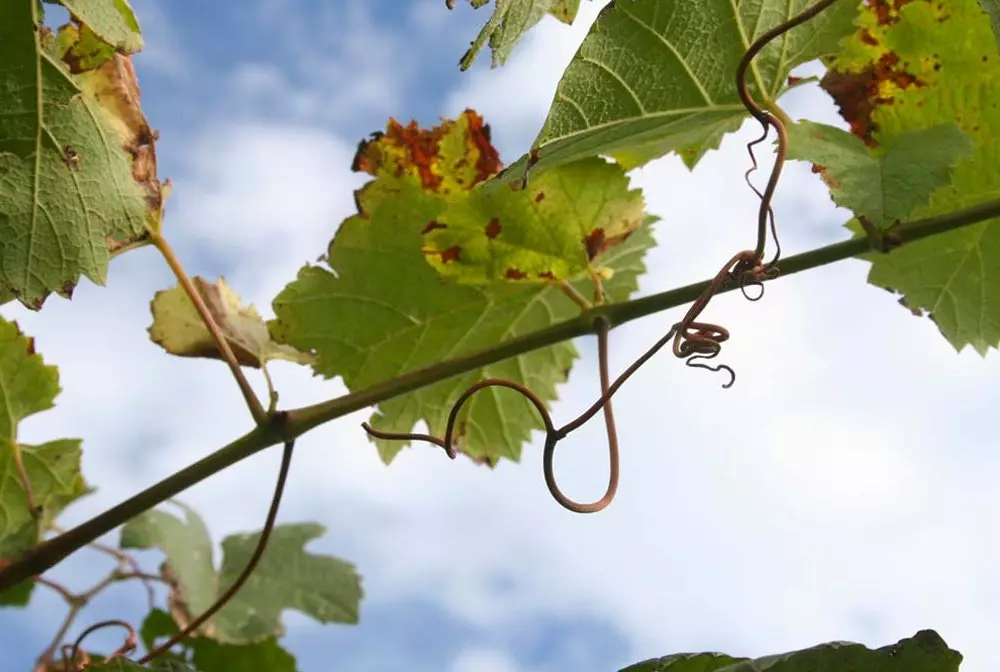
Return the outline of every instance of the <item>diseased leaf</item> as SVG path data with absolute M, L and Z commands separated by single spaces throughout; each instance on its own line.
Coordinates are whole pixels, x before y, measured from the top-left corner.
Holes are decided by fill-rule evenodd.
M 214 569 L 211 539 L 203 521 L 193 509 L 178 502 L 172 502 L 184 512 L 185 521 L 161 510 L 147 511 L 129 520 L 122 528 L 120 542 L 121 549 L 160 549 L 166 556 L 166 569 L 163 573 L 171 583 L 170 608 L 175 618 L 186 624 L 206 610 L 214 601 L 218 593 L 218 578 Z
M 18 443 L 17 428 L 20 421 L 36 413 L 52 408 L 59 389 L 57 367 L 45 365 L 40 355 L 34 353 L 34 340 L 23 335 L 16 324 L 0 318 L 0 557 L 12 562 L 23 551 L 38 544 L 58 514 L 68 505 L 91 491 L 86 484 L 80 471 L 81 448 L 79 439 L 62 439 L 35 446 Z M 32 502 L 36 510 L 33 516 L 24 480 L 30 488 Z
M 329 248 L 326 267 L 309 265 L 274 299 L 276 319 L 269 325 L 275 339 L 316 353 L 315 371 L 326 377 L 341 376 L 349 389 L 355 390 L 543 328 L 579 314 L 579 308 L 554 285 L 506 283 L 486 286 L 446 283 L 421 255 L 421 232 L 453 204 L 467 197 L 467 190 L 493 174 L 500 164 L 478 117 L 469 110 L 458 120 L 424 132 L 409 134 L 408 159 L 399 165 L 396 155 L 363 144 L 354 167 L 378 176 L 356 194 L 360 213 L 342 222 Z M 371 422 L 377 430 L 407 433 L 422 419 L 434 434 L 443 434 L 452 403 L 471 385 L 487 378 L 508 378 L 530 387 L 546 404 L 556 398 L 556 385 L 565 380 L 577 352 L 568 341 L 502 361 L 379 404 Z M 517 393 L 493 389 L 474 396 L 464 407 L 458 423 L 457 445 L 474 459 L 495 463 L 501 457 L 519 460 L 521 446 L 541 424 L 534 407 Z M 648 224 L 602 257 L 602 264 L 615 272 L 604 288 L 610 301 L 625 300 L 636 288 L 636 277 L 644 271 L 642 256 L 653 243 Z M 405 444 L 397 441 L 376 441 L 383 460 L 390 461 Z M 589 277 L 573 277 L 572 284 L 587 296 L 594 290 Z
M 625 668 L 619 672 L 815 672 L 827 672 L 957 672 L 962 659 L 962 654 L 949 648 L 942 638 L 932 630 L 924 630 L 895 644 L 872 650 L 862 645 L 848 642 L 833 642 L 798 651 L 752 659 L 737 659 L 716 653 L 680 654 L 644 661 Z
M 644 218 L 644 202 L 640 190 L 628 190 L 629 181 L 620 167 L 596 157 L 553 169 L 533 180 L 527 189 L 474 190 L 465 198 L 449 203 L 438 217 L 424 229 L 424 253 L 439 273 L 465 283 L 486 283 L 502 281 L 545 282 L 575 278 L 588 271 L 598 271 L 597 258 L 632 235 Z
M 996 197 L 1000 190 L 1000 161 L 995 140 L 1000 131 L 1000 59 L 988 17 L 975 0 L 943 0 L 935 2 L 911 2 L 900 7 L 880 2 L 878 10 L 866 6 L 861 12 L 857 34 L 847 41 L 823 80 L 823 86 L 834 98 L 854 133 L 872 147 L 888 146 L 907 132 L 927 129 L 945 123 L 956 123 L 972 140 L 973 152 L 955 166 L 950 184 L 936 191 L 928 204 L 914 209 L 909 218 L 916 219 L 961 209 Z M 868 282 L 903 294 L 902 303 L 913 312 L 928 311 L 946 339 L 958 350 L 969 344 L 981 354 L 1000 343 L 1000 220 L 996 219 L 910 243 L 888 254 L 863 255 L 872 265 Z
M 143 243 L 148 226 L 158 225 L 163 194 L 155 172 L 154 138 L 139 105 L 139 92 L 129 56 L 120 54 L 84 60 L 80 53 L 93 50 L 93 34 L 71 24 L 63 27 L 58 38 L 38 23 L 36 2 L 0 2 L 0 92 L 0 197 L 0 295 L 13 295 L 28 307 L 37 310 L 52 291 L 69 298 L 81 274 L 98 284 L 105 283 L 110 256 Z M 98 7 L 96 0 L 87 1 L 88 10 Z
M 460 61 L 460 69 L 464 71 L 470 67 L 481 50 L 488 40 L 492 53 L 492 67 L 500 66 L 506 61 L 514 46 L 521 36 L 548 14 L 553 16 L 565 24 L 572 24 L 579 9 L 580 0 L 495 0 L 494 13 L 480 32 Z M 484 6 L 490 0 L 468 0 L 475 9 Z
M 284 609 L 294 609 L 312 617 L 322 623 L 356 623 L 362 593 L 361 580 L 352 564 L 334 557 L 310 553 L 304 549 L 305 545 L 325 532 L 324 527 L 318 524 L 275 525 L 265 551 L 257 567 L 243 586 L 212 620 L 211 637 L 221 642 L 235 644 L 258 643 L 285 633 L 279 618 Z M 232 584 L 247 564 L 258 542 L 259 533 L 228 536 L 222 543 L 223 559 L 219 580 L 220 592 Z M 214 659 L 225 651 L 207 649 L 203 654 Z
M 811 161 L 830 189 L 834 202 L 853 211 L 856 216 L 864 216 L 881 230 L 907 217 L 919 206 L 926 204 L 936 190 L 950 183 L 953 168 L 958 161 L 972 153 L 971 139 L 952 123 L 901 133 L 878 150 L 868 148 L 860 138 L 838 128 L 809 121 L 802 121 L 787 128 L 789 140 L 788 158 Z
M 275 343 L 270 336 L 267 326 L 253 305 L 242 307 L 240 296 L 221 278 L 212 283 L 195 276 L 192 282 L 224 335 L 238 362 L 245 366 L 260 368 L 269 360 L 281 359 L 301 364 L 310 364 L 312 357 L 287 345 Z M 178 285 L 170 289 L 157 292 L 150 304 L 154 320 L 148 330 L 151 340 L 172 354 L 184 357 L 201 357 L 223 360 L 222 355 L 214 339 L 182 287 Z
M 550 111 L 529 155 L 535 172 L 592 155 L 610 155 L 628 170 L 675 150 L 691 169 L 708 150 L 717 148 L 724 134 L 738 129 L 747 115 L 738 98 L 734 73 L 746 49 L 757 37 L 814 4 L 814 0 L 638 0 L 609 3 L 603 10 L 560 80 Z M 851 33 L 858 0 L 841 0 L 811 20 L 770 43 L 756 58 L 747 76 L 751 91 L 759 102 L 774 101 L 789 88 L 786 79 L 793 67 L 836 51 L 839 39 Z M 521 177 L 528 155 L 507 169 L 503 176 Z
M 143 42 L 138 21 L 128 0 L 57 0 L 70 12 L 72 17 L 86 25 L 90 29 L 104 42 L 125 53 L 134 53 L 142 50 Z

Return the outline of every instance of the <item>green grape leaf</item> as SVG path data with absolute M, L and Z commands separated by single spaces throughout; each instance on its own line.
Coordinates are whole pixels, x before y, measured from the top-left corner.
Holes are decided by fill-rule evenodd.
M 10 588 L 0 591 L 0 607 L 20 607 L 27 606 L 30 602 L 36 583 L 35 581 L 24 581 Z M 4 564 L 0 562 L 0 568 Z
M 45 365 L 40 355 L 35 353 L 33 339 L 23 335 L 16 323 L 0 319 L 0 557 L 11 560 L 28 548 L 37 545 L 56 517 L 70 503 L 91 492 L 84 480 L 80 470 L 81 445 L 79 439 L 62 439 L 35 446 L 22 444 L 17 441 L 18 422 L 32 415 L 52 408 L 59 389 L 57 367 Z M 34 515 L 29 502 L 35 507 Z
M 129 55 L 113 54 L 108 58 L 80 59 L 81 52 L 92 48 L 93 34 L 72 24 L 62 27 L 58 36 L 38 25 L 36 2 L 0 2 L 0 90 L 4 91 L 0 104 L 0 296 L 14 296 L 31 309 L 38 310 L 52 291 L 69 298 L 81 274 L 98 284 L 105 284 L 110 256 L 145 243 L 148 226 L 158 226 L 163 194 L 155 173 L 154 135 L 140 108 L 138 87 Z M 94 2 L 85 2 L 88 11 L 99 6 Z
M 260 368 L 269 360 L 281 359 L 301 364 L 311 364 L 312 357 L 287 345 L 275 343 L 271 338 L 266 324 L 253 305 L 244 307 L 238 294 L 221 278 L 212 283 L 196 276 L 191 280 L 216 323 L 220 328 L 238 362 L 245 366 Z M 184 357 L 202 357 L 224 360 L 217 344 L 184 289 L 179 284 L 171 289 L 157 292 L 150 304 L 154 320 L 148 330 L 151 339 L 169 353 Z
M 908 216 L 918 207 L 926 204 L 937 189 L 950 183 L 953 168 L 960 159 L 972 153 L 972 140 L 953 123 L 905 132 L 894 137 L 877 150 L 867 147 L 862 140 L 848 132 L 835 127 L 808 121 L 802 121 L 787 128 L 789 141 L 788 158 L 810 161 L 830 188 L 834 202 L 883 229 Z
M 821 83 L 833 97 L 852 132 L 873 147 L 886 147 L 906 133 L 928 129 L 944 123 L 955 123 L 972 139 L 973 153 L 954 167 L 950 184 L 936 191 L 927 204 L 916 208 L 909 217 L 916 219 L 953 211 L 994 198 L 1000 191 L 1000 155 L 996 153 L 995 139 L 1000 132 L 1000 59 L 988 17 L 975 0 L 943 0 L 935 3 L 919 2 L 861 10 L 858 32 L 845 44 Z M 926 310 L 947 340 L 959 351 L 968 344 L 981 354 L 1000 343 L 1000 220 L 996 219 L 910 243 L 888 254 L 868 254 L 861 257 L 871 262 L 870 283 L 902 294 L 902 304 L 917 315 Z
M 306 544 L 324 533 L 324 527 L 318 524 L 275 525 L 259 564 L 241 589 L 213 618 L 211 636 L 220 642 L 241 644 L 258 642 L 284 633 L 279 617 L 283 609 L 295 609 L 312 617 L 322 623 L 356 623 L 362 594 L 361 581 L 352 564 L 334 557 L 310 553 L 303 548 Z M 219 581 L 222 590 L 232 584 L 247 564 L 258 542 L 259 534 L 231 535 L 222 541 L 223 559 Z
M 832 672 L 957 672 L 963 657 L 958 651 L 951 650 L 940 636 L 932 630 L 924 630 L 895 644 L 872 650 L 862 645 L 849 642 L 833 642 L 798 651 L 752 659 L 736 659 L 720 654 L 709 653 L 697 654 L 680 654 L 644 661 L 625 668 L 619 672 L 814 672 L 821 670 Z
M 1000 0 L 979 0 L 981 7 L 989 15 L 992 30 L 997 44 L 998 50 L 1000 50 Z
M 211 539 L 203 520 L 193 509 L 179 502 L 173 502 L 185 515 L 184 521 L 161 510 L 147 511 L 129 520 L 122 528 L 119 545 L 123 549 L 160 549 L 167 557 L 164 573 L 171 583 L 171 609 L 185 624 L 208 608 L 214 601 L 218 593 L 218 579 L 213 564 L 213 553 Z
M 631 236 L 644 219 L 644 202 L 640 190 L 628 190 L 629 181 L 621 167 L 594 157 L 548 171 L 532 181 L 527 189 L 473 190 L 468 197 L 450 203 L 425 231 L 423 252 L 442 275 L 467 283 L 486 283 L 502 281 L 546 282 L 571 279 L 589 271 L 600 271 L 592 264 L 599 256 Z
M 305 552 L 304 545 L 324 532 L 324 528 L 318 524 L 278 525 L 272 531 L 266 550 L 247 582 L 217 613 L 197 630 L 197 634 L 220 643 L 238 645 L 259 644 L 284 632 L 279 618 L 283 609 L 296 609 L 322 622 L 356 623 L 362 594 L 360 579 L 353 565 L 337 558 Z M 178 504 L 185 512 L 186 522 L 159 510 L 148 511 L 129 521 L 122 529 L 121 547 L 143 549 L 158 548 L 167 555 L 167 563 L 163 573 L 172 586 L 169 597 L 170 614 L 156 617 L 143 626 L 143 641 L 148 646 L 156 638 L 173 634 L 165 616 L 183 627 L 202 613 L 231 585 L 247 565 L 259 538 L 259 533 L 232 535 L 222 540 L 223 562 L 218 572 L 213 568 L 211 540 L 201 518 L 188 507 Z M 225 650 L 206 646 L 203 655 L 209 658 L 225 654 Z M 272 650 L 276 663 L 287 659 Z
M 638 0 L 607 4 L 561 78 L 550 111 L 529 155 L 509 167 L 503 174 L 520 177 L 527 164 L 537 171 L 589 156 L 610 155 L 628 170 L 676 150 L 692 168 L 708 150 L 717 148 L 724 134 L 738 129 L 747 115 L 738 97 L 734 72 L 747 47 L 765 32 L 814 4 L 814 0 Z M 747 77 L 751 92 L 760 103 L 773 102 L 788 89 L 787 76 L 795 66 L 836 51 L 839 39 L 850 34 L 857 3 L 849 0 L 832 5 L 818 16 L 770 43 L 755 59 Z
M 127 53 L 134 53 L 142 50 L 143 42 L 137 18 L 127 0 L 59 0 L 59 4 L 63 5 L 76 20 L 86 25 L 103 42 L 110 45 L 113 49 Z
M 269 326 L 276 340 L 316 353 L 315 372 L 326 377 L 341 376 L 349 389 L 355 390 L 535 331 L 579 315 L 579 308 L 554 284 L 503 283 L 490 285 L 447 284 L 421 254 L 422 230 L 496 171 L 500 164 L 478 117 L 469 110 L 458 120 L 418 134 L 415 127 L 399 138 L 391 122 L 387 134 L 361 146 L 354 168 L 377 176 L 356 195 L 360 212 L 341 223 L 326 255 L 329 268 L 309 264 L 273 301 L 276 318 Z M 560 343 L 493 364 L 381 403 L 371 421 L 376 430 L 407 433 L 422 419 L 434 434 L 443 434 L 452 403 L 471 385 L 488 378 L 508 378 L 529 387 L 547 404 L 556 398 L 556 385 L 565 380 L 577 353 L 571 343 Z M 543 427 L 534 407 L 523 396 L 503 390 L 491 390 L 475 395 L 464 407 L 457 426 L 457 447 L 475 460 L 494 464 L 502 457 L 516 461 L 532 430 Z M 647 223 L 602 257 L 602 264 L 615 272 L 604 288 L 610 301 L 624 300 L 636 290 L 645 251 L 654 244 Z M 380 440 L 376 443 L 383 461 L 389 462 L 406 443 Z M 573 277 L 570 282 L 586 296 L 594 289 L 590 277 Z
M 492 53 L 492 67 L 498 67 L 505 62 L 517 41 L 546 15 L 550 14 L 565 24 L 572 24 L 579 9 L 580 0 L 495 0 L 494 13 L 480 32 L 460 61 L 460 70 L 467 70 L 488 40 Z M 468 0 L 475 9 L 485 5 L 489 0 Z
M 258 643 L 236 645 L 220 643 L 204 637 L 187 636 L 179 644 L 183 653 L 168 652 L 161 655 L 182 662 L 188 659 L 200 672 L 214 672 L 218 670 L 266 670 L 270 672 L 296 672 L 295 658 L 278 644 L 276 637 L 270 637 Z M 140 629 L 140 638 L 148 652 L 158 644 L 157 640 L 165 639 L 174 635 L 179 631 L 178 625 L 168 613 L 159 609 L 154 609 L 146 616 Z

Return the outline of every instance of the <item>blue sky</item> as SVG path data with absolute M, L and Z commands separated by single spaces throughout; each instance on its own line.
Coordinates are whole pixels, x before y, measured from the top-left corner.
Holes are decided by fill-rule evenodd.
M 329 532 L 309 547 L 356 562 L 367 590 L 358 627 L 323 626 L 286 611 L 287 644 L 304 672 L 338 669 L 470 672 L 609 671 L 648 657 L 704 648 L 755 656 L 841 638 L 881 646 L 931 626 L 966 655 L 963 672 L 985 672 L 1000 623 L 996 433 L 988 420 L 1000 394 L 1000 359 L 953 350 L 928 320 L 914 318 L 887 292 L 865 285 L 867 263 L 851 261 L 774 282 L 758 304 L 720 296 L 708 311 L 734 333 L 723 354 L 739 375 L 732 389 L 664 354 L 650 363 L 615 397 L 623 454 L 620 496 L 607 511 L 578 517 L 552 503 L 542 483 L 538 442 L 525 450 L 524 462 L 489 471 L 417 446 L 385 468 L 359 427 L 366 410 L 319 429 L 299 442 L 280 522 L 321 521 Z M 263 311 L 304 262 L 315 260 L 353 206 L 352 191 L 364 180 L 348 170 L 356 142 L 392 117 L 428 124 L 471 105 L 485 115 L 504 159 L 511 162 L 527 148 L 540 126 L 559 77 L 600 6 L 587 1 L 574 28 L 547 19 L 518 46 L 505 69 L 489 70 L 487 53 L 470 73 L 459 73 L 457 61 L 491 10 L 447 12 L 441 0 L 339 3 L 263 0 L 239 4 L 134 0 L 149 46 L 136 62 L 146 113 L 159 131 L 160 174 L 175 180 L 165 226 L 189 272 L 225 278 Z M 59 365 L 63 390 L 56 409 L 25 421 L 20 439 L 29 443 L 69 435 L 84 438 L 84 475 L 101 490 L 67 511 L 65 524 L 77 523 L 215 449 L 247 430 L 246 412 L 225 368 L 211 361 L 171 359 L 146 339 L 150 298 L 174 282 L 153 250 L 139 250 L 113 262 L 107 288 L 83 284 L 70 303 L 53 297 L 40 315 L 4 307 L 33 336 L 47 361 Z M 749 125 L 690 173 L 672 156 L 633 172 L 652 212 L 663 217 L 640 291 L 650 293 L 707 277 L 752 234 L 757 200 L 742 182 Z M 256 456 L 184 494 L 204 516 L 215 539 L 260 527 L 279 457 L 273 451 Z M 807 165 L 787 167 L 775 205 L 788 255 L 844 238 L 845 211 L 837 210 Z M 40 589 L 29 610 L 0 612 L 0 644 L 7 670 L 28 670 L 64 611 L 57 597 Z M 556 462 L 568 491 L 585 498 L 607 478 L 600 426 L 582 429 Z M 611 367 L 621 370 L 681 314 L 670 311 L 615 330 Z M 582 356 L 553 411 L 558 422 L 590 403 L 598 387 L 591 341 L 578 342 Z M 343 386 L 281 363 L 273 370 L 285 404 L 301 405 L 337 395 Z M 70 636 L 103 617 L 142 618 L 145 597 L 139 585 L 110 590 L 85 613 Z M 831 101 L 813 86 L 783 100 L 792 115 L 839 124 Z M 57 567 L 52 575 L 81 590 L 100 576 L 105 561 L 88 550 Z M 113 648 L 115 633 L 89 640 Z

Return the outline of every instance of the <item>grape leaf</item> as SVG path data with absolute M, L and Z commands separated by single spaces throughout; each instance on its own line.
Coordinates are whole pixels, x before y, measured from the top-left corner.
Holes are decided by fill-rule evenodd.
M 216 323 L 220 328 L 240 365 L 261 368 L 268 360 L 281 359 L 301 364 L 310 364 L 312 357 L 287 345 L 275 343 L 270 336 L 267 326 L 253 305 L 244 307 L 235 291 L 221 278 L 213 283 L 194 276 L 193 283 Z M 148 331 L 152 340 L 170 353 L 179 356 L 224 359 L 215 341 L 183 288 L 178 285 L 170 289 L 157 292 L 150 304 L 154 320 Z
M 973 153 L 955 166 L 950 185 L 935 192 L 929 203 L 916 209 L 910 217 L 920 218 L 964 208 L 995 197 L 1000 190 L 1000 161 L 994 140 L 1000 132 L 1000 60 L 989 19 L 975 0 L 951 0 L 933 3 L 919 2 L 861 10 L 858 32 L 846 42 L 821 84 L 831 94 L 854 133 L 870 146 L 885 146 L 906 132 L 926 129 L 944 123 L 956 123 L 973 141 Z M 911 243 L 887 255 L 871 254 L 862 257 L 872 263 L 868 282 L 901 293 L 904 306 L 918 314 L 927 310 L 943 335 L 958 351 L 968 344 L 981 354 L 1000 343 L 1000 220 L 995 219 Z
M 159 509 L 147 511 L 131 519 L 122 527 L 119 544 L 122 549 L 148 549 L 157 548 L 167 556 L 167 570 L 165 574 L 171 581 L 170 605 L 175 617 L 186 625 L 193 618 L 205 611 L 214 601 L 218 593 L 218 579 L 213 564 L 213 555 L 211 539 L 203 520 L 193 509 L 175 500 L 174 504 L 184 512 L 185 521 Z
M 342 222 L 330 246 L 326 260 L 330 268 L 307 265 L 273 302 L 276 319 L 269 324 L 275 339 L 316 353 L 315 371 L 326 377 L 341 376 L 348 387 L 355 390 L 537 330 L 577 315 L 580 309 L 552 284 L 505 283 L 483 286 L 448 283 L 421 257 L 421 232 L 500 166 L 479 118 L 469 110 L 457 121 L 420 133 L 413 129 L 405 144 L 391 138 L 393 131 L 362 146 L 354 167 L 378 176 L 356 194 L 360 213 Z M 408 432 L 422 419 L 436 435 L 443 433 L 452 402 L 471 385 L 487 378 L 508 378 L 530 387 L 546 403 L 556 398 L 556 384 L 565 380 L 577 352 L 570 343 L 562 343 L 505 360 L 379 404 L 371 424 L 381 431 Z M 491 390 L 475 396 L 465 405 L 458 426 L 457 446 L 472 458 L 493 464 L 500 456 L 517 461 L 522 445 L 541 424 L 534 407 L 518 394 Z M 601 261 L 616 273 L 604 286 L 610 300 L 624 300 L 636 289 L 645 250 L 653 245 L 648 222 L 626 241 L 609 251 Z M 405 444 L 397 441 L 376 441 L 382 459 L 388 463 Z M 589 278 L 572 278 L 577 289 L 587 295 L 593 289 Z
M 952 123 L 902 133 L 892 138 L 879 150 L 869 149 L 859 137 L 838 128 L 809 121 L 802 121 L 787 128 L 789 141 L 788 158 L 811 161 L 830 188 L 833 201 L 882 229 L 906 217 L 919 206 L 926 204 L 937 189 L 950 183 L 952 171 L 957 162 L 971 153 L 973 144 L 968 136 Z
M 297 672 L 295 657 L 280 646 L 274 636 L 257 643 L 236 645 L 220 643 L 207 638 L 187 636 L 177 645 L 184 649 L 182 653 L 169 652 L 161 655 L 182 662 L 188 660 L 199 672 L 214 672 L 221 670 L 241 671 L 264 670 L 271 672 Z M 171 637 L 180 630 L 170 614 L 155 608 L 147 616 L 140 629 L 140 636 L 147 651 L 152 650 L 156 644 L 156 640 Z
M 295 609 L 312 617 L 322 623 L 357 623 L 359 605 L 362 595 L 361 581 L 352 563 L 330 556 L 319 555 L 305 551 L 303 546 L 324 533 L 325 528 L 318 524 L 288 524 L 274 527 L 266 550 L 257 567 L 244 585 L 213 619 L 212 638 L 222 642 L 240 644 L 258 642 L 284 632 L 279 618 L 283 609 Z M 258 542 L 259 533 L 228 536 L 222 543 L 223 558 L 219 581 L 221 590 L 227 588 L 244 569 Z
M 734 72 L 748 45 L 768 30 L 812 5 L 814 0 L 639 0 L 607 4 L 561 78 L 550 111 L 530 153 L 508 168 L 504 175 L 521 176 L 528 161 L 537 170 L 600 154 L 612 156 L 628 170 L 676 150 L 691 169 L 709 149 L 716 149 L 724 134 L 738 129 L 747 115 L 737 95 Z M 757 101 L 774 101 L 789 88 L 785 80 L 793 67 L 837 50 L 838 40 L 851 33 L 857 2 L 851 0 L 835 3 L 816 17 L 770 43 L 756 58 L 746 78 Z
M 74 19 L 86 25 L 101 41 L 122 52 L 131 53 L 140 51 L 143 46 L 140 28 L 133 10 L 127 0 L 59 0 L 59 4 L 63 5 L 71 14 Z
M 832 642 L 797 651 L 751 659 L 735 659 L 723 654 L 708 653 L 696 654 L 678 654 L 645 661 L 624 668 L 621 672 L 815 672 L 821 670 L 832 672 L 957 672 L 963 656 L 950 648 L 934 630 L 924 630 L 894 644 L 872 650 L 862 645 L 849 642 Z
M 644 217 L 644 203 L 640 190 L 628 190 L 629 181 L 620 167 L 595 157 L 547 171 L 531 182 L 528 189 L 473 190 L 467 198 L 450 203 L 425 231 L 424 253 L 442 275 L 467 283 L 486 283 L 504 280 L 539 282 L 571 279 L 591 270 L 598 271 L 592 264 L 599 255 L 628 238 L 640 225 Z
M 73 502 L 91 491 L 85 483 L 80 470 L 81 442 L 77 439 L 60 439 L 36 446 L 20 444 L 17 439 L 17 426 L 20 421 L 36 413 L 52 408 L 59 389 L 57 367 L 45 365 L 41 357 L 35 353 L 33 339 L 23 335 L 16 324 L 0 318 L 0 556 L 11 561 L 27 548 L 37 545 L 60 511 Z M 25 477 L 38 515 L 37 521 L 32 514 L 25 485 Z
M 460 60 L 460 69 L 464 71 L 470 67 L 488 39 L 492 53 L 492 67 L 500 66 L 505 62 L 517 41 L 548 13 L 567 25 L 573 23 L 579 8 L 580 0 L 495 0 L 494 13 L 472 43 L 469 49 Z M 475 9 L 485 5 L 490 0 L 468 0 Z
M 86 672 L 200 672 L 187 665 L 174 659 L 157 659 L 146 665 L 141 665 L 123 657 L 117 657 L 113 659 L 90 663 L 85 667 Z
M 303 546 L 324 532 L 324 528 L 318 524 L 275 525 L 266 549 L 253 573 L 237 594 L 196 632 L 203 637 L 225 644 L 240 645 L 261 643 L 284 632 L 279 618 L 283 609 L 296 609 L 322 622 L 356 623 L 362 594 L 360 579 L 353 565 L 337 558 L 305 552 Z M 122 530 L 121 548 L 160 548 L 167 556 L 166 576 L 172 582 L 169 603 L 172 620 L 183 626 L 202 613 L 230 586 L 247 565 L 260 534 L 231 535 L 222 541 L 223 559 L 219 572 L 213 568 L 211 542 L 201 518 L 188 507 L 180 505 L 185 512 L 187 520 L 183 521 L 163 511 L 149 511 L 129 521 Z M 164 635 L 168 626 L 160 617 L 148 625 L 146 636 L 152 638 Z M 205 656 L 223 655 L 224 651 L 210 647 L 203 649 Z
M 16 297 L 29 308 L 38 310 L 52 291 L 69 298 L 81 274 L 98 284 L 105 283 L 110 256 L 144 243 L 147 226 L 158 222 L 163 193 L 155 174 L 154 136 L 139 106 L 139 92 L 129 56 L 118 54 L 82 63 L 73 45 L 92 36 L 71 23 L 61 29 L 58 38 L 36 24 L 36 2 L 0 2 L 0 91 L 0 177 L 0 295 Z M 71 74 L 71 69 L 97 65 L 101 66 Z

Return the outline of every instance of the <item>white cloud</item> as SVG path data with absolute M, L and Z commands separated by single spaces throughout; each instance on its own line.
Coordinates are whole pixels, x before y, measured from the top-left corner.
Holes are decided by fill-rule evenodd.
M 518 672 L 520 668 L 506 653 L 492 649 L 471 649 L 460 652 L 451 665 L 451 672 Z

